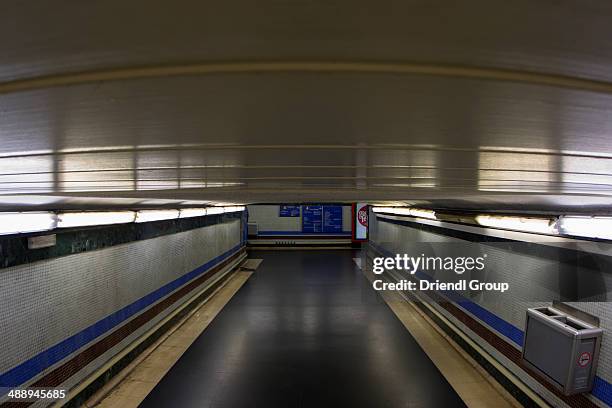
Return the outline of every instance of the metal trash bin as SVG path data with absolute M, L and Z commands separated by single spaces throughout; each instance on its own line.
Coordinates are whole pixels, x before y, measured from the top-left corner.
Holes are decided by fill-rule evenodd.
M 597 365 L 603 330 L 552 307 L 541 307 L 527 310 L 525 335 L 522 356 L 524 364 L 546 378 L 566 395 L 571 395 L 591 391 Z

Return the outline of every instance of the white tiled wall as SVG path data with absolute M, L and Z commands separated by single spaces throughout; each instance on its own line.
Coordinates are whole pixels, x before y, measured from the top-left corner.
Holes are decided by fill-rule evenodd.
M 257 223 L 260 231 L 283 231 L 300 232 L 302 228 L 302 217 L 279 217 L 279 205 L 248 205 L 249 219 L 249 223 Z M 343 208 L 343 231 L 347 232 L 351 232 L 351 206 L 346 204 Z
M 514 288 L 511 296 L 487 292 L 471 300 L 520 329 L 524 330 L 526 308 L 550 305 L 550 302 L 538 302 L 537 300 L 551 298 L 551 290 L 558 289 L 560 280 L 559 273 L 561 269 L 555 260 L 538 257 L 537 249 L 528 254 L 513 252 L 509 249 L 504 249 L 503 245 L 483 245 L 470 242 L 470 245 L 480 245 L 482 253 L 487 253 L 486 270 L 490 281 L 507 282 Z M 370 230 L 370 241 L 392 253 L 411 253 L 415 243 L 458 243 L 463 240 L 409 227 L 376 220 L 375 216 L 371 213 Z M 597 375 L 608 382 L 612 382 L 612 302 L 576 302 L 568 304 L 600 318 L 604 333 Z M 604 287 L 603 293 L 612 291 L 612 272 L 603 267 L 607 263 L 602 261 L 599 280 Z M 559 400 L 534 381 L 529 381 L 539 391 L 548 396 L 555 405 L 564 405 Z M 448 250 L 449 246 L 432 244 L 431 248 L 435 252 L 437 247 L 440 252 Z M 442 308 L 438 308 L 447 317 L 462 326 L 456 319 Z M 487 350 L 492 348 L 479 338 L 474 338 Z M 592 278 L 594 272 L 584 270 L 584 277 Z M 579 269 L 578 277 L 582 276 Z
M 256 223 L 260 231 L 285 231 L 300 232 L 302 228 L 302 217 L 279 217 L 279 205 L 248 205 L 249 223 Z
M 103 249 L 26 264 L 0 270 L 0 329 L 2 333 L 2 346 L 0 350 L 0 373 L 4 372 L 76 333 L 129 304 L 239 245 L 240 241 L 240 220 L 233 220 L 228 222 L 155 238 L 119 245 Z M 108 353 L 107 357 L 122 349 L 120 344 Z M 100 358 L 90 365 L 94 367 L 105 360 Z M 155 324 L 152 322 L 139 330 L 143 331 Z

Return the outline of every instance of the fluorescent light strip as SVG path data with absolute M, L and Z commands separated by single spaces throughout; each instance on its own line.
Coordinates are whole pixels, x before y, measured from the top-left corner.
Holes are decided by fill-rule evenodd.
M 515 216 L 506 216 L 482 214 L 475 217 L 476 222 L 481 226 L 500 229 L 505 229 L 531 233 L 548 234 L 557 235 L 558 231 L 555 218 L 521 217 Z M 374 213 L 384 213 L 396 215 L 409 216 L 437 220 L 435 211 L 424 209 L 401 207 L 373 207 Z
M 55 228 L 57 224 L 57 215 L 51 212 L 14 212 L 10 213 L 0 213 L 0 235 L 37 232 L 51 230 Z
M 207 215 L 207 209 L 205 208 L 187 208 L 185 209 L 181 209 L 180 211 L 179 218 L 187 218 L 203 216 Z
M 179 210 L 175 209 L 170 210 L 142 210 L 137 212 L 135 222 L 138 223 L 149 222 L 163 220 L 175 219 L 179 218 Z
M 246 207 L 242 206 L 226 206 L 228 207 L 224 207 L 225 212 L 227 213 L 244 211 Z
M 375 206 L 371 207 L 371 208 L 374 213 L 382 213 L 388 210 L 395 208 L 393 207 Z
M 421 209 L 411 208 L 410 210 L 410 214 L 411 216 L 423 218 L 435 220 L 436 219 L 435 212 L 431 210 Z
M 225 213 L 225 207 L 208 207 L 207 210 L 207 215 L 210 215 L 221 214 Z
M 417 217 L 420 218 L 433 219 L 433 220 L 437 219 L 435 215 L 435 211 L 431 210 L 414 208 L 400 207 L 373 207 L 373 212 L 378 213 L 384 213 L 396 215 Z
M 612 240 L 612 217 L 600 217 L 596 216 L 592 217 L 584 216 L 564 216 L 559 218 L 559 230 L 562 234 L 575 236 L 605 239 Z
M 606 239 L 612 240 L 612 216 L 562 216 L 558 220 L 554 217 L 531 217 L 509 216 L 481 214 L 475 217 L 476 222 L 483 227 L 511 230 L 529 233 L 556 235 L 560 234 L 580 237 Z M 432 219 L 436 219 L 434 211 L 414 208 L 400 207 L 372 207 L 373 212 Z
M 102 225 L 106 225 L 130 223 L 135 221 L 136 213 L 133 211 L 118 211 L 114 212 L 108 211 L 106 212 L 64 212 L 58 214 L 58 221 L 57 228 L 63 228 L 80 227 Z
M 558 233 L 556 221 L 554 218 L 543 218 L 527 217 L 509 216 L 487 215 L 479 215 L 474 218 L 478 224 L 482 226 L 502 229 L 506 229 L 532 233 L 549 234 L 556 234 Z
M 244 211 L 246 207 L 242 206 L 224 206 L 222 207 L 193 208 L 185 209 L 181 209 L 179 218 L 184 218 L 201 216 L 228 213 Z
M 140 223 L 181 218 L 185 218 L 244 211 L 245 206 L 228 206 L 222 207 L 174 209 L 129 211 L 99 211 L 65 212 L 56 213 L 52 212 L 0 212 L 0 235 L 27 233 L 52 230 L 56 228 L 68 228 L 129 223 L 135 222 Z
M 397 215 L 403 215 L 410 216 L 410 209 L 408 208 L 396 207 L 373 207 L 372 210 L 375 213 L 385 213 Z
M 63 228 L 118 224 L 135 222 L 139 223 L 181 218 L 186 218 L 235 212 L 245 211 L 245 206 L 227 206 L 223 207 L 194 208 L 160 210 L 120 211 L 63 212 L 58 214 L 51 212 L 14 212 L 0 213 L 0 235 L 38 232 L 52 230 L 56 228 Z M 562 216 L 557 223 L 555 218 L 545 218 L 491 215 L 482 214 L 475 217 L 476 222 L 482 226 L 493 228 L 514 230 L 524 232 L 556 235 L 560 233 L 565 235 L 612 240 L 612 217 L 594 216 Z M 372 207 L 373 212 L 416 217 L 421 218 L 436 219 L 435 212 L 431 210 L 402 207 Z

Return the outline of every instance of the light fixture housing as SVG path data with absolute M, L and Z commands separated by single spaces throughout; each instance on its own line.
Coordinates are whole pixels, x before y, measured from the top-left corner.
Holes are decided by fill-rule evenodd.
M 6 212 L 4 213 L 0 213 L 0 235 L 27 233 L 45 231 L 55 229 L 57 225 L 57 217 L 55 213 L 51 212 Z
M 612 240 L 612 217 L 608 216 L 563 216 L 559 218 L 559 231 L 561 234 L 574 236 Z
M 224 213 L 239 212 L 244 211 L 245 207 L 243 206 L 228 206 L 224 207 Z
M 375 213 L 384 213 L 396 215 L 403 215 L 410 216 L 410 209 L 406 207 L 372 207 L 372 211 Z
M 203 216 L 207 215 L 207 209 L 205 208 L 183 208 L 185 209 L 181 209 L 179 214 L 179 218 L 189 218 Z
M 437 219 L 435 213 L 435 211 L 426 209 L 410 208 L 410 215 L 414 217 L 430 219 L 434 220 Z
M 552 218 L 526 217 L 515 216 L 493 215 L 480 214 L 475 217 L 475 221 L 482 226 L 493 228 L 513 230 L 522 232 L 553 235 L 558 234 L 556 219 Z
M 121 224 L 126 223 L 130 223 L 135 222 L 136 212 L 132 211 L 93 211 L 89 212 L 63 212 L 58 214 L 58 220 L 57 227 L 62 228 L 81 227 L 103 225 Z
M 137 211 L 135 221 L 137 223 L 150 222 L 163 220 L 176 219 L 179 217 L 179 209 L 165 209 L 163 210 L 143 210 Z
M 221 214 L 225 213 L 225 207 L 208 207 L 207 210 L 207 215 L 212 215 Z
M 435 211 L 426 209 L 413 208 L 403 207 L 373 207 L 373 212 L 378 213 L 385 213 L 394 215 L 407 216 L 436 220 Z

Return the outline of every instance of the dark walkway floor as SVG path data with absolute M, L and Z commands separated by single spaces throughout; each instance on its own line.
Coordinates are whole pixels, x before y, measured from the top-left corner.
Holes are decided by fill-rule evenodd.
M 301 251 L 253 252 L 251 257 L 265 259 L 260 267 L 176 364 L 140 406 L 146 407 L 264 407 L 445 407 L 464 406 L 461 400 L 388 307 L 378 296 L 352 261 L 354 254 L 348 251 Z

